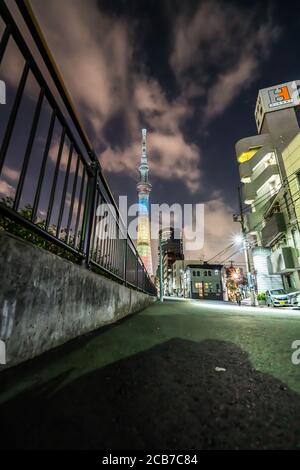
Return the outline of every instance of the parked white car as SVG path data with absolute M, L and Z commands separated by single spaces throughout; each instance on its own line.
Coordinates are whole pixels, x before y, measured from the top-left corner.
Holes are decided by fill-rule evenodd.
M 291 305 L 294 307 L 300 307 L 300 291 L 296 291 L 288 294 L 290 301 Z
M 288 294 L 282 289 L 278 289 L 274 290 L 270 290 L 266 291 L 266 300 L 267 306 L 277 307 L 290 306 L 292 305 Z

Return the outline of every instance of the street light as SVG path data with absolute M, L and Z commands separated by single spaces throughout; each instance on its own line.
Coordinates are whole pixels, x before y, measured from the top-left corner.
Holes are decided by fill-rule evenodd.
M 236 234 L 234 237 L 234 242 L 239 245 L 241 245 L 243 242 L 243 238 L 242 234 Z
M 250 289 L 251 305 L 254 306 L 258 304 L 254 289 L 253 280 L 253 278 L 251 272 L 250 260 L 249 259 L 246 235 L 246 234 L 244 230 L 242 234 L 236 234 L 234 238 L 235 243 L 243 246 L 243 248 L 245 259 L 247 270 L 247 278 L 249 289 Z
M 159 235 L 159 258 L 160 268 L 159 272 L 160 284 L 160 302 L 163 302 L 163 292 L 164 288 L 163 273 L 163 264 L 162 266 L 163 261 L 162 250 L 162 232 L 160 232 Z

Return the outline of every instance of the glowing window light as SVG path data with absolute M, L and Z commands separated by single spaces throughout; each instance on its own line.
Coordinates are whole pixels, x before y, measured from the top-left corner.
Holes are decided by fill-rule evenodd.
M 257 152 L 261 147 L 262 146 L 257 146 L 259 147 L 254 147 L 245 152 L 238 156 L 238 159 L 239 163 L 243 163 L 251 159 Z

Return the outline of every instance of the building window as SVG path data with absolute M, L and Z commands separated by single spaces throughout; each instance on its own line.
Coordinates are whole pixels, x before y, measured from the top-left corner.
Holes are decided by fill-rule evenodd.
M 219 272 L 218 270 L 215 270 L 215 275 L 218 276 Z
M 200 277 L 200 271 L 197 271 L 197 276 Z
M 290 289 L 294 287 L 293 284 L 292 276 L 289 274 L 287 274 L 286 277 L 287 282 L 289 290 Z
M 206 293 L 211 293 L 213 292 L 213 288 L 212 283 L 206 283 L 205 282 L 204 287 Z
M 208 271 L 208 276 L 211 276 L 211 271 Z
M 193 276 L 196 276 L 196 271 L 193 271 Z
M 204 271 L 203 275 L 205 276 L 203 277 L 207 277 L 207 271 Z
M 198 289 L 201 287 L 201 282 L 196 282 L 195 284 L 195 288 Z

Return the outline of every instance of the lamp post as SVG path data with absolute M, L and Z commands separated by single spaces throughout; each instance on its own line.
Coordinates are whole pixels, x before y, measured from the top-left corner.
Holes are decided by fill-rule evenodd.
M 164 289 L 163 280 L 163 274 L 162 255 L 162 234 L 160 231 L 159 238 L 159 262 L 160 268 L 159 272 L 160 282 L 160 302 L 163 302 L 163 287 Z
M 237 237 L 236 242 L 242 243 L 245 259 L 247 271 L 247 279 L 250 292 L 251 305 L 254 306 L 258 304 L 254 288 L 253 278 L 251 272 L 251 268 L 248 250 L 247 243 L 246 235 L 246 231 L 244 219 L 242 203 L 240 186 L 238 186 L 238 193 L 239 199 L 240 213 L 238 219 L 233 219 L 239 221 L 241 225 L 242 235 Z
M 253 306 L 257 305 L 257 301 L 254 289 L 253 277 L 251 271 L 250 261 L 248 251 L 246 237 L 245 233 L 241 234 L 243 235 L 237 235 L 235 238 L 236 243 L 240 244 L 242 245 L 245 258 L 246 267 L 247 271 L 247 283 L 250 290 L 250 294 L 251 304 Z

